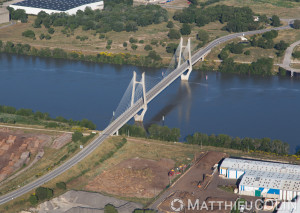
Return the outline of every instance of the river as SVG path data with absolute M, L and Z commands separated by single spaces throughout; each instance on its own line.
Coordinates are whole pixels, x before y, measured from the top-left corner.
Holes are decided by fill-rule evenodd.
M 227 134 L 232 136 L 261 138 L 268 137 L 281 140 L 289 143 L 291 147 L 291 153 L 295 152 L 296 148 L 300 148 L 299 136 L 300 116 L 300 80 L 287 77 L 279 77 L 243 76 L 231 74 L 224 74 L 213 72 L 192 72 L 189 83 L 182 83 L 179 78 L 150 103 L 145 118 L 144 125 L 148 126 L 153 123 L 163 124 L 172 127 L 180 128 L 182 139 L 189 134 L 197 131 L 209 134 Z M 19 108 L 28 108 L 45 112 L 49 112 L 52 117 L 61 116 L 78 120 L 85 118 L 92 120 L 96 124 L 98 129 L 104 129 L 112 117 L 112 113 L 116 108 L 132 77 L 132 71 L 136 70 L 138 75 L 145 71 L 147 75 L 160 77 L 162 70 L 157 70 L 124 65 L 120 66 L 105 64 L 101 64 L 24 56 L 12 55 L 1 53 L 0 58 L 0 104 L 12 106 Z M 161 116 L 165 117 L 164 124 Z

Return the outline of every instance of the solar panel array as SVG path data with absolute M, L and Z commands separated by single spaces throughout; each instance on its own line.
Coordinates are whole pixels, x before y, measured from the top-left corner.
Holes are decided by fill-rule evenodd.
M 53 10 L 61 11 L 65 11 L 84 5 L 97 2 L 101 1 L 99 0 L 24 0 L 24 1 L 13 4 L 14 5 L 22 6 L 27 7 L 37 8 Z

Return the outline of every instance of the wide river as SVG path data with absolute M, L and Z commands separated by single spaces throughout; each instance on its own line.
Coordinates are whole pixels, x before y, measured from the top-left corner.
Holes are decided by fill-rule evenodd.
M 280 77 L 243 76 L 210 72 L 192 72 L 189 83 L 182 83 L 179 78 L 150 103 L 145 117 L 144 126 L 154 123 L 163 124 L 161 117 L 165 117 L 164 125 L 180 128 L 182 138 L 197 131 L 209 134 L 227 134 L 232 136 L 280 139 L 290 144 L 292 154 L 300 145 L 299 131 L 300 125 L 300 80 L 287 77 Z M 4 54 L 0 54 L 0 104 L 12 106 L 19 108 L 30 108 L 36 111 L 49 112 L 52 117 L 61 116 L 78 120 L 85 118 L 89 119 L 97 124 L 97 129 L 102 129 L 106 127 L 112 117 L 112 113 L 116 108 L 132 77 L 132 73 L 135 69 L 140 77 L 143 70 L 148 75 L 160 77 L 162 70 L 149 69 L 123 65 L 119 66 L 71 61 L 21 56 Z

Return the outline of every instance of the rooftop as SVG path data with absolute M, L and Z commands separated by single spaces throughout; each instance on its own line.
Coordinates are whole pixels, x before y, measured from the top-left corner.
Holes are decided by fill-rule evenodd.
M 258 171 L 248 170 L 244 175 L 242 179 L 240 184 L 244 186 L 257 187 L 262 188 L 275 189 L 279 189 L 291 191 L 300 191 L 300 173 L 297 174 L 279 173 L 260 171 Z
M 292 174 L 300 174 L 300 165 L 296 165 L 280 163 L 261 161 L 251 160 L 239 159 L 229 158 L 225 158 L 221 165 L 222 168 L 227 168 L 237 170 L 246 171 L 250 170 L 259 171 L 271 172 L 275 173 Z
M 101 1 L 99 0 L 26 0 L 19 2 L 12 5 L 15 5 L 27 7 L 37 8 L 53 10 L 62 11 L 66 11 L 80 6 L 97 2 Z

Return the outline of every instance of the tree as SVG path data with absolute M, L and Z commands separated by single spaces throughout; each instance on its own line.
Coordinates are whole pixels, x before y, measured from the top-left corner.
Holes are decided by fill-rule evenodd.
M 284 51 L 288 48 L 289 44 L 282 40 L 278 43 L 276 44 L 275 44 L 274 48 L 280 51 Z
M 154 50 L 150 51 L 148 54 L 148 57 L 154 60 L 155 61 L 157 61 L 162 60 L 162 59 L 159 54 L 156 53 L 156 51 L 152 51 Z
M 180 29 L 181 34 L 184 35 L 189 35 L 191 32 L 191 26 L 189 24 L 185 23 L 181 26 L 183 27 Z
M 296 29 L 300 29 L 300 20 L 295 20 L 293 24 L 293 27 Z
M 271 21 L 271 25 L 275 27 L 279 27 L 281 24 L 280 25 L 280 20 L 278 16 L 277 15 L 273 15 L 271 19 L 272 23 Z
M 31 30 L 27 30 L 23 32 L 22 35 L 22 36 L 34 39 L 35 37 L 35 33 Z
M 41 187 L 39 187 L 35 190 L 37 198 L 42 201 L 42 200 L 49 199 L 52 197 L 53 197 L 53 190 L 49 188 Z
M 137 45 L 133 44 L 132 43 L 131 47 L 134 51 L 135 50 L 139 47 Z
M 137 43 L 138 41 L 138 40 L 132 37 L 130 37 L 129 42 L 133 44 L 133 43 Z
M 251 54 L 250 50 L 247 50 L 243 53 L 246 55 L 250 55 Z
M 278 35 L 278 31 L 274 30 L 272 30 L 267 32 L 266 32 L 262 34 L 262 38 L 263 37 L 267 39 L 273 39 L 277 37 Z
M 38 197 L 36 195 L 32 194 L 31 194 L 29 198 L 29 202 L 33 205 L 36 205 L 38 202 Z
M 228 58 L 229 56 L 228 50 L 225 48 L 224 47 L 218 56 L 221 60 L 224 60 Z
M 52 37 L 48 34 L 46 34 L 45 37 L 46 40 L 50 40 L 51 38 Z
M 300 51 L 294 51 L 296 52 L 292 53 L 292 56 L 295 58 L 300 58 Z
M 114 205 L 110 204 L 106 204 L 104 208 L 104 213 L 118 213 L 118 212 Z
M 168 43 L 166 47 L 166 51 L 167 53 L 171 53 L 174 54 L 178 46 L 178 44 L 174 43 Z
M 202 30 L 199 30 L 196 36 L 196 39 L 202 41 L 204 43 L 206 43 L 208 41 L 209 37 L 208 33 L 204 30 L 200 29 Z
M 48 31 L 49 34 L 54 34 L 55 31 L 54 28 L 49 28 Z
M 172 21 L 168 21 L 167 26 L 167 28 L 173 28 L 174 27 L 174 23 Z
M 148 51 L 151 50 L 152 50 L 152 49 L 151 45 L 146 45 L 144 48 L 144 50 Z
M 127 47 L 128 43 L 127 45 L 127 42 L 123 42 L 123 47 Z
M 43 33 L 39 36 L 40 40 L 43 40 L 45 37 L 44 33 Z
M 170 29 L 168 35 L 169 38 L 172 39 L 178 39 L 182 36 L 181 35 L 179 31 L 174 29 Z

